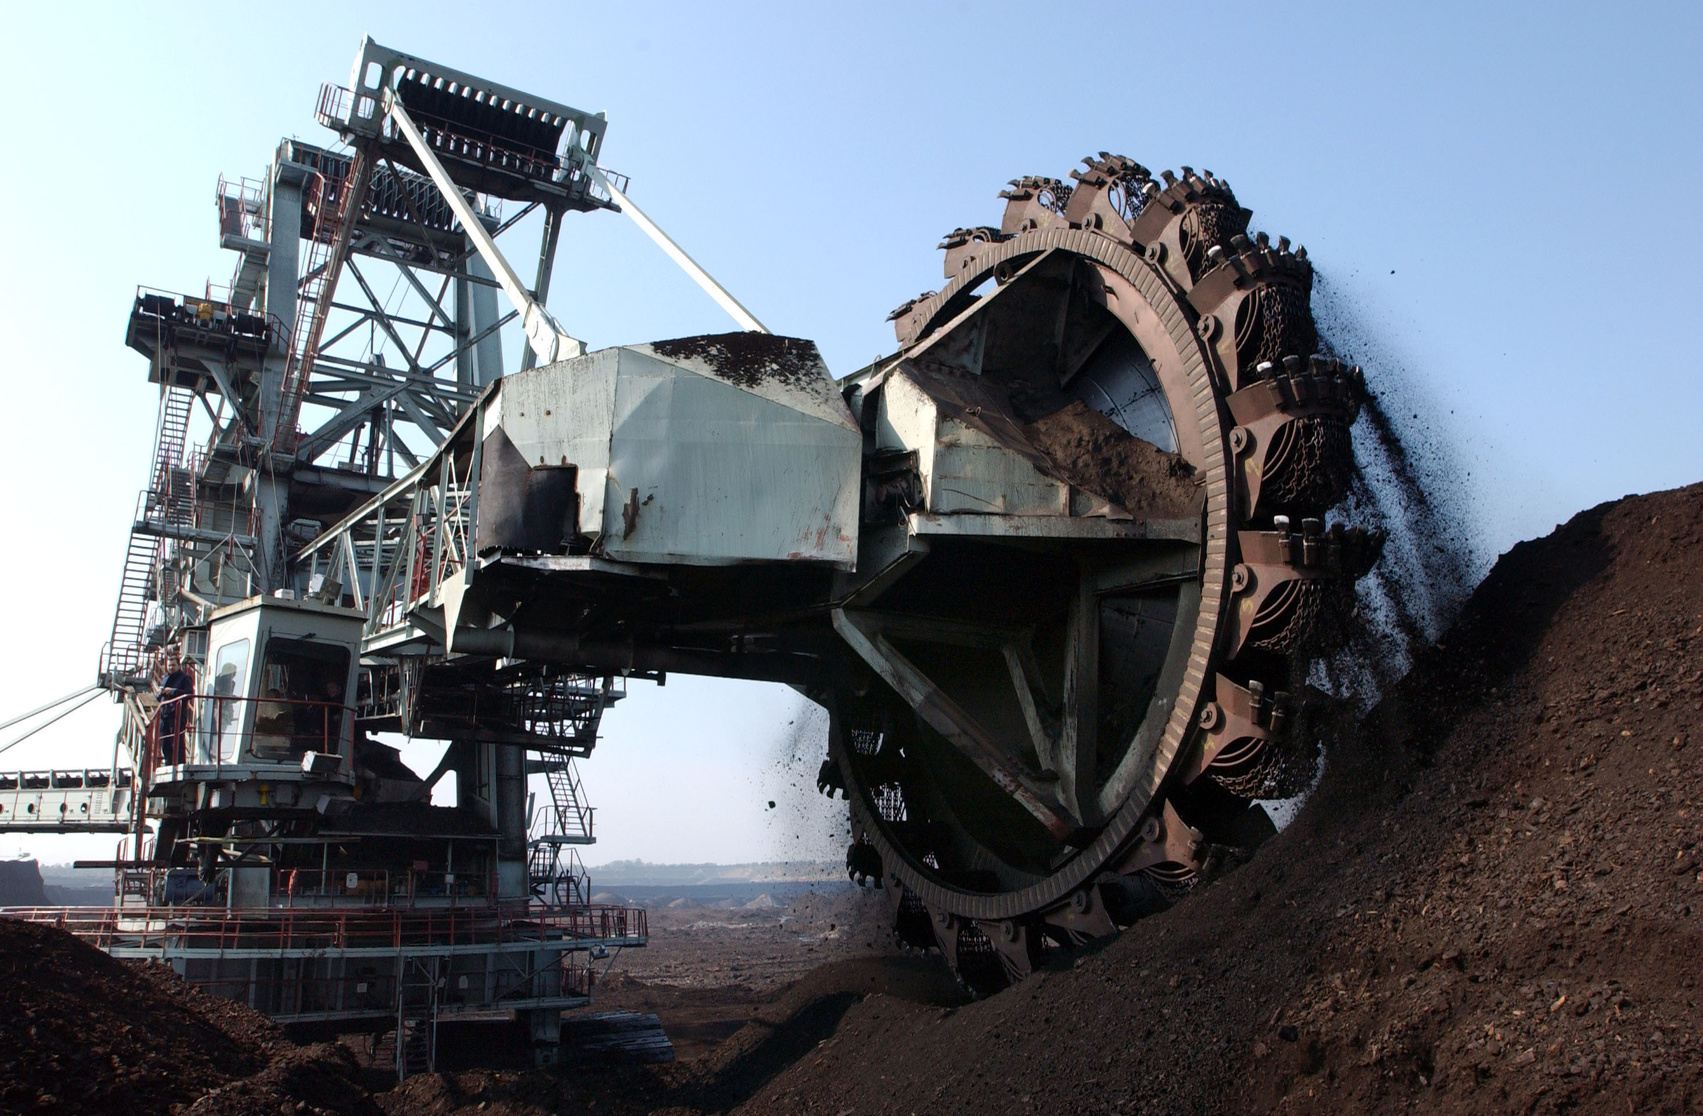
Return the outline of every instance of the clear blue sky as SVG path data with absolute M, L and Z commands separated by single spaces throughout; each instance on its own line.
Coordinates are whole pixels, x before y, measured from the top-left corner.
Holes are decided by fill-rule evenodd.
M 793 4 L 411 5 L 386 6 L 35 5 L 10 9 L 0 53 L 9 92 L 0 120 L 0 210 L 7 218 L 0 310 L 10 417 L 0 456 L 8 478 L 8 545 L 0 551 L 9 632 L 0 652 L 0 718 L 89 681 L 111 618 L 128 520 L 147 467 L 155 392 L 121 334 L 136 283 L 186 290 L 228 277 L 231 257 L 217 249 L 212 194 L 219 173 L 258 175 L 280 136 L 324 137 L 310 115 L 320 81 L 345 82 L 360 35 L 610 117 L 604 163 L 632 176 L 632 195 L 774 330 L 815 339 L 841 375 L 891 346 L 886 311 L 940 281 L 937 239 L 955 226 L 998 222 L 997 188 L 1020 173 L 1064 174 L 1091 151 L 1124 152 L 1156 170 L 1186 164 L 1228 177 L 1262 229 L 1299 241 L 1378 344 L 1369 379 L 1399 374 L 1429 436 L 1450 443 L 1473 496 L 1474 527 L 1488 555 L 1608 497 L 1703 480 L 1696 344 L 1683 342 L 1697 315 L 1703 8 L 1696 4 L 1545 5 Z M 605 838 L 593 857 L 732 861 L 796 852 L 795 829 L 765 809 L 794 701 L 784 690 L 682 683 L 661 695 L 639 686 L 586 771 Z M 731 328 L 723 315 L 620 216 L 573 219 L 563 239 L 550 306 L 569 329 L 597 346 Z M 116 716 L 103 705 L 0 757 L 0 767 L 104 762 Z M 0 850 L 66 860 L 70 846 L 6 838 Z

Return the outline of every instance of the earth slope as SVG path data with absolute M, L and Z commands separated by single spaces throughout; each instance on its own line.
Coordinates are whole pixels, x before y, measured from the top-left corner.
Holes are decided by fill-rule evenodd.
M 1296 822 L 1244 867 L 1062 970 L 954 1012 L 871 995 L 846 1011 L 832 1039 L 763 1086 L 740 1110 L 748 1113 L 1227 1112 L 1690 1112 L 1703 1096 L 1703 1043 L 1696 960 L 1703 952 L 1699 738 L 1703 697 L 1703 485 L 1602 505 L 1503 556 L 1453 629 L 1331 757 L 1324 780 Z

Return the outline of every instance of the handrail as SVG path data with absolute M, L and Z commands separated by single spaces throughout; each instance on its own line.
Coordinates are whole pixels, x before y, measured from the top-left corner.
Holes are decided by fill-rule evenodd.
M 273 313 L 258 313 L 248 310 L 238 310 L 227 301 L 220 303 L 213 303 L 206 297 L 140 284 L 136 288 L 136 301 L 140 303 L 144 295 L 162 296 L 176 302 L 174 309 L 188 310 L 203 304 L 211 305 L 216 312 L 222 313 L 231 318 L 238 316 L 263 319 L 270 334 L 280 347 L 287 347 L 292 334 L 290 326 Z
M 229 761 L 224 758 L 228 733 L 240 740 L 246 737 L 251 751 L 257 751 L 255 743 L 257 737 L 286 738 L 289 752 L 298 756 L 307 751 L 340 756 L 343 735 L 353 711 L 347 703 L 266 696 L 258 697 L 227 695 L 194 695 L 198 706 L 193 714 L 194 739 L 206 761 L 221 765 Z M 265 714 L 274 719 L 289 716 L 288 731 L 278 731 L 276 723 L 263 729 L 259 719 L 263 714 L 259 706 L 272 707 Z M 301 731 L 300 714 L 306 712 L 310 724 L 314 710 L 319 712 L 319 732 Z M 257 705 L 254 723 L 244 732 L 241 706 Z M 227 717 L 227 711 L 235 707 L 236 713 Z
M 432 946 L 631 941 L 648 937 L 648 914 L 643 908 L 600 905 L 546 910 L 523 902 L 492 907 L 397 908 L 337 908 L 269 907 L 250 910 L 188 907 L 0 907 L 0 916 L 60 928 L 98 947 L 169 951 L 400 949 Z
M 139 743 L 144 744 L 144 755 L 136 757 L 147 784 L 158 767 L 192 763 L 210 763 L 222 768 L 226 761 L 226 733 L 238 738 L 247 736 L 252 751 L 254 736 L 286 737 L 292 757 L 311 751 L 319 754 L 341 756 L 343 733 L 354 710 L 346 702 L 228 695 L 182 694 L 160 701 L 144 716 Z M 228 709 L 249 703 L 274 707 L 273 717 L 289 715 L 288 732 L 264 731 L 257 724 L 244 734 L 241 713 L 227 719 L 221 715 Z M 168 708 L 180 708 L 186 713 L 182 724 L 169 729 L 169 736 L 193 743 L 201 759 L 192 761 L 186 749 L 175 764 L 162 764 L 164 740 L 161 713 Z M 295 714 L 306 710 L 311 718 L 312 710 L 320 711 L 319 733 L 297 731 L 302 727 Z

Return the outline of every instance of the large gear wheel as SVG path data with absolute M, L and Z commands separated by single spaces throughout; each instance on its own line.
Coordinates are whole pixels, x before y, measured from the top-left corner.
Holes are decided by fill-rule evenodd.
M 971 514 L 837 613 L 836 628 L 875 670 L 834 685 L 826 785 L 843 788 L 852 806 L 852 875 L 892 889 L 898 933 L 908 946 L 937 946 L 968 987 L 985 994 L 1026 973 L 1051 949 L 1106 933 L 1170 904 L 1272 831 L 1252 796 L 1305 784 L 1316 761 L 1316 743 L 1291 733 L 1309 661 L 1343 636 L 1355 584 L 1377 558 L 1380 539 L 1324 520 L 1346 494 L 1354 466 L 1348 432 L 1366 391 L 1359 371 L 1317 355 L 1306 252 L 1247 233 L 1250 217 L 1223 180 L 1185 168 L 1156 182 L 1134 161 L 1101 152 L 1066 184 L 1039 176 L 1012 181 L 1001 227 L 960 228 L 944 240 L 946 285 L 893 313 L 901 352 L 862 378 L 855 400 L 873 441 L 872 498 L 895 517 L 951 519 L 944 454 L 1010 449 L 1068 487 L 1076 523 L 1141 524 L 1139 532 L 1080 529 L 1076 538 L 999 538 Z M 923 464 L 881 446 L 920 406 L 953 418 L 957 432 Z M 1022 502 L 1015 479 L 995 498 L 965 489 L 949 499 Z

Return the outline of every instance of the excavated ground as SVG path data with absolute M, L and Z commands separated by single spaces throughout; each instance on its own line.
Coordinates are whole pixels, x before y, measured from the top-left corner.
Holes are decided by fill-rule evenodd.
M 1296 822 L 1243 867 L 1101 947 L 988 1000 L 964 1005 L 931 958 L 863 958 L 821 966 L 773 998 L 748 1000 L 751 1022 L 689 1063 L 568 1070 L 477 1070 L 425 1077 L 372 1096 L 340 1046 L 291 1046 L 251 1013 L 187 992 L 146 967 L 120 965 L 51 931 L 0 924 L 0 1107 L 8 1111 L 149 1111 L 199 1098 L 191 1112 L 483 1112 L 862 1113 L 1119 1112 L 1692 1112 L 1703 1102 L 1703 1020 L 1696 981 L 1703 936 L 1703 779 L 1698 750 L 1703 711 L 1703 485 L 1604 505 L 1505 555 L 1444 640 L 1329 757 L 1325 777 Z M 668 1023 L 670 992 L 651 997 Z
M 1703 1023 L 1696 984 L 1703 926 L 1698 725 L 1703 721 L 1703 485 L 1603 505 L 1503 557 L 1450 633 L 1329 760 L 1325 779 L 1296 822 L 1243 868 L 1073 964 L 958 1012 L 928 1011 L 873 996 L 846 1013 L 832 1042 L 767 1084 L 743 1112 L 1395 1112 L 1691 1112 L 1703 1097 Z
M 299 1046 L 289 1041 L 263 1016 L 230 1001 L 207 996 L 183 984 L 170 970 L 159 964 L 117 961 L 59 930 L 0 918 L 0 1113 L 190 1113 L 200 1116 L 282 1111 L 377 1116 L 367 1092 L 349 1079 L 355 1068 L 346 1051 L 333 1044 Z

